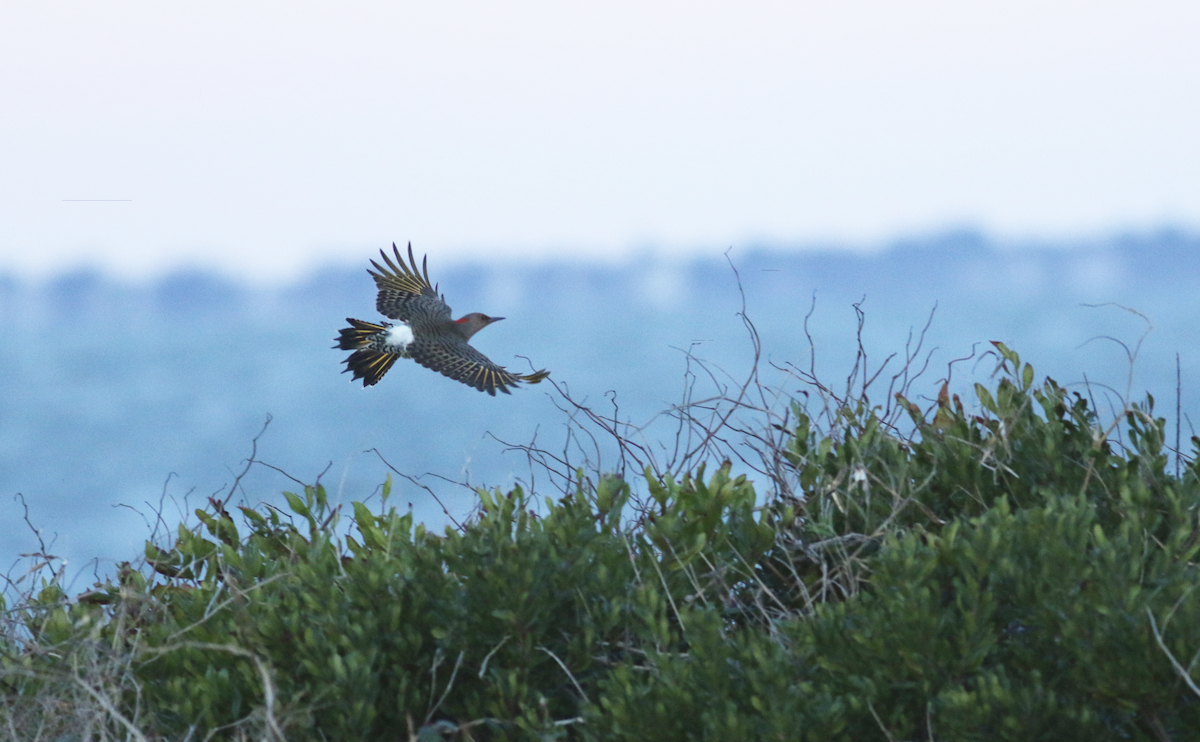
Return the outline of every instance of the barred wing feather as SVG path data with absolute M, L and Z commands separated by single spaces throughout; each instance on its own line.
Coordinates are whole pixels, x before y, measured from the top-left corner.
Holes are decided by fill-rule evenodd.
M 408 348 L 412 358 L 425 367 L 438 372 L 452 379 L 494 396 L 497 390 L 510 395 L 508 388 L 521 382 L 536 383 L 547 377 L 549 373 L 542 371 L 524 376 L 512 373 L 494 363 L 483 354 L 464 341 L 441 339 L 436 341 L 419 337 Z
M 395 261 L 382 250 L 381 255 L 386 267 L 373 260 L 371 262 L 375 269 L 368 271 L 375 281 L 378 289 L 377 310 L 386 317 L 406 322 L 428 320 L 451 320 L 451 310 L 429 280 L 427 268 L 427 257 L 423 260 L 422 267 L 418 270 L 410 242 L 408 248 L 408 262 L 406 262 L 394 243 L 393 250 Z

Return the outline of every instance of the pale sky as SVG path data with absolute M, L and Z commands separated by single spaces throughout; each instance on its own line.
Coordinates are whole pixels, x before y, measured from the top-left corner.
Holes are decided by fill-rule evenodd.
M 69 2 L 0 4 L 0 273 L 35 276 L 88 265 L 133 278 L 185 266 L 213 267 L 230 274 L 286 281 L 328 262 L 355 264 L 394 240 L 453 261 L 499 256 L 583 254 L 611 259 L 652 247 L 667 253 L 713 250 L 753 242 L 865 244 L 968 225 L 1000 238 L 1087 236 L 1109 231 L 1200 226 L 1200 2 L 1074 0 L 759 2 L 204 2 Z

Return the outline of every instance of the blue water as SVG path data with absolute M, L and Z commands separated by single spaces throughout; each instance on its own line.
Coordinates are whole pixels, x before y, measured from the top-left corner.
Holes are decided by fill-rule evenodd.
M 537 445 L 577 464 L 592 450 L 586 436 L 569 436 L 564 396 L 547 383 L 492 398 L 403 361 L 377 386 L 366 390 L 339 373 L 345 353 L 329 347 L 347 315 L 375 321 L 373 284 L 363 269 L 325 271 L 291 287 L 257 288 L 202 274 L 180 273 L 150 284 L 126 285 L 89 272 L 33 284 L 0 277 L 0 571 L 20 575 L 19 555 L 39 548 L 16 494 L 20 493 L 50 552 L 67 560 L 78 589 L 116 562 L 136 558 L 153 529 L 166 533 L 210 495 L 226 495 L 257 441 L 258 464 L 241 481 L 234 503 L 280 502 L 279 491 L 300 487 L 273 466 L 304 482 L 321 481 L 338 502 L 371 498 L 390 470 L 383 459 L 433 492 L 398 477 L 392 500 L 436 528 L 468 514 L 476 498 L 469 486 L 548 485 L 551 477 L 505 443 Z M 746 313 L 761 335 L 763 382 L 794 394 L 804 387 L 786 368 L 815 369 L 831 386 L 843 388 L 857 350 L 855 302 L 865 313 L 863 341 L 872 368 L 919 333 L 937 305 L 924 347 L 935 352 L 913 395 L 933 398 L 950 362 L 1001 339 L 1063 385 L 1090 381 L 1105 406 L 1130 389 L 1135 400 L 1151 390 L 1173 429 L 1178 352 L 1184 413 L 1196 410 L 1200 381 L 1195 289 L 1200 279 L 1200 236 L 1167 231 L 1072 245 L 1000 246 L 967 232 L 898 244 L 874 255 L 735 247 L 729 254 L 745 293 Z M 683 398 L 689 350 L 727 382 L 742 381 L 752 365 L 752 345 L 741 318 L 742 294 L 722 249 L 700 260 L 673 262 L 649 257 L 606 268 L 575 263 L 440 268 L 435 254 L 429 269 L 457 314 L 478 310 L 508 318 L 477 335 L 474 345 L 511 370 L 545 369 L 578 400 L 640 426 Z M 962 392 L 989 376 L 993 362 L 956 364 L 953 385 Z M 676 428 L 659 417 L 643 435 L 667 459 Z M 1105 302 L 1136 308 L 1152 322 L 1132 369 L 1124 349 L 1104 335 L 1135 346 L 1149 326 L 1137 316 Z M 696 399 L 715 391 L 708 375 L 695 380 Z M 599 451 L 607 468 L 618 463 L 602 439 Z M 871 399 L 885 402 L 886 382 Z M 803 329 L 807 319 L 816 359 Z

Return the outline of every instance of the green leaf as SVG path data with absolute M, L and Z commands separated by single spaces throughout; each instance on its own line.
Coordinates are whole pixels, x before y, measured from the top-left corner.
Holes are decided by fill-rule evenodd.
M 293 512 L 305 517 L 311 517 L 310 510 L 304 501 L 294 493 L 290 492 L 284 492 L 283 494 Z

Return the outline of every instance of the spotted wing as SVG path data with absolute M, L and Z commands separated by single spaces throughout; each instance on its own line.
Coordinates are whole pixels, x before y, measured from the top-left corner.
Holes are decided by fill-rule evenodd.
M 510 395 L 507 387 L 522 383 L 538 383 L 549 375 L 545 370 L 526 376 L 514 374 L 495 364 L 483 354 L 462 340 L 443 338 L 430 339 L 419 336 L 407 347 L 411 357 L 423 366 L 494 396 L 497 390 Z
M 373 260 L 371 262 L 376 270 L 367 270 L 375 280 L 378 290 L 376 309 L 386 317 L 406 322 L 415 321 L 419 324 L 424 321 L 450 320 L 452 311 L 429 280 L 427 269 L 427 258 L 423 260 L 422 266 L 419 271 L 409 242 L 407 264 L 394 243 L 393 250 L 395 261 L 381 250 L 381 255 L 386 267 Z

